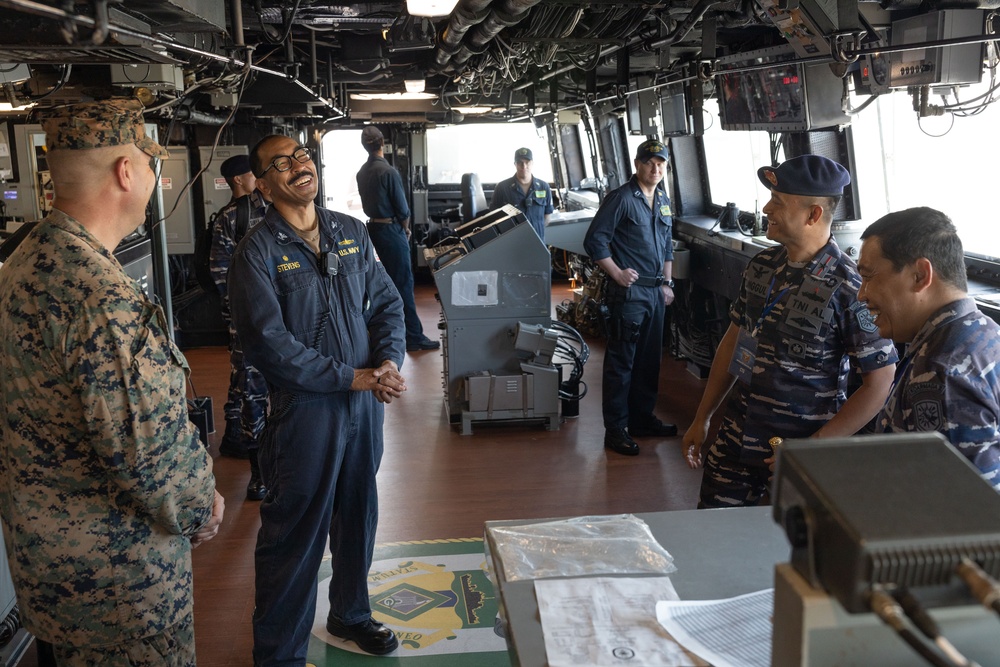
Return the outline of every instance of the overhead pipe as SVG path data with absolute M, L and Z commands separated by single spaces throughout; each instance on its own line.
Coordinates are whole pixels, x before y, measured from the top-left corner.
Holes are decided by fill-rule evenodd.
M 464 25 L 466 13 L 457 11 L 453 13 L 452 20 L 458 18 L 463 35 L 475 26 L 473 32 L 469 34 L 459 47 L 452 47 L 455 37 L 451 38 L 447 48 L 439 48 L 434 60 L 443 72 L 462 65 L 473 55 L 483 52 L 491 40 L 505 28 L 515 25 L 525 18 L 529 10 L 541 0 L 496 0 L 489 8 L 489 12 L 480 18 L 480 14 L 476 14 L 477 22 Z M 467 7 L 467 2 L 474 7 L 481 5 L 485 8 L 482 0 L 463 0 L 462 7 Z
M 487 10 L 492 0 L 461 0 L 453 11 L 449 23 L 441 34 L 437 51 L 435 55 L 435 60 L 439 66 L 445 66 L 451 57 L 458 49 L 467 31 L 485 19 L 488 14 Z
M 245 46 L 243 23 L 242 4 L 241 0 L 231 0 L 231 13 L 233 29 L 233 37 L 234 43 L 238 46 Z
M 180 122 L 195 123 L 212 126 L 220 126 L 225 124 L 230 116 L 222 116 L 214 115 L 198 111 L 182 105 L 174 108 L 173 113 L 173 117 Z

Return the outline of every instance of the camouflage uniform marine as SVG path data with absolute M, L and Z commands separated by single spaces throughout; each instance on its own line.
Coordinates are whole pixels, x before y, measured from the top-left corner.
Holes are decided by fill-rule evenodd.
M 248 205 L 242 197 L 229 203 L 217 215 L 213 232 L 210 265 L 212 277 L 220 293 L 222 304 L 222 313 L 229 330 L 231 375 L 225 411 L 226 424 L 235 423 L 240 424 L 242 440 L 252 448 L 256 446 L 257 440 L 265 425 L 268 395 L 266 382 L 259 371 L 245 362 L 243 351 L 231 319 L 227 285 L 229 267 L 238 242 L 237 217 L 238 207 Z M 247 229 L 251 229 L 263 219 L 267 205 L 258 191 L 254 191 L 249 197 L 249 218 Z
M 862 374 L 893 364 L 897 358 L 893 343 L 880 337 L 869 311 L 856 297 L 861 281 L 855 262 L 841 252 L 833 238 L 806 266 L 795 266 L 787 260 L 787 250 L 782 246 L 771 247 L 754 257 L 745 271 L 738 298 L 729 312 L 733 324 L 747 331 L 757 330 L 757 354 L 753 365 L 742 378 L 752 378 L 751 384 L 738 379 L 728 400 L 720 431 L 706 458 L 699 507 L 722 507 L 758 503 L 771 475 L 764 461 L 773 453 L 768 441 L 773 435 L 788 438 L 809 437 L 836 414 L 847 399 L 849 358 Z M 745 498 L 748 483 L 758 490 L 756 496 Z
M 1000 326 L 978 310 L 973 298 L 966 298 L 947 305 L 930 317 L 909 345 L 897 372 L 897 380 L 878 419 L 877 431 L 884 432 L 940 431 L 977 468 L 991 485 L 1000 491 Z
M 0 428 L 0 506 L 8 556 L 24 626 L 39 639 L 53 644 L 60 665 L 193 665 L 191 537 L 212 518 L 215 482 L 210 459 L 188 419 L 185 398 L 186 360 L 170 339 L 163 311 L 149 300 L 103 244 L 79 222 L 59 210 L 58 192 L 55 210 L 35 228 L 0 270 Z M 107 102 L 66 111 L 68 116 L 43 120 L 50 149 L 102 147 L 134 143 L 152 156 L 166 152 L 141 134 L 141 104 Z M 157 643 L 168 646 L 155 655 Z

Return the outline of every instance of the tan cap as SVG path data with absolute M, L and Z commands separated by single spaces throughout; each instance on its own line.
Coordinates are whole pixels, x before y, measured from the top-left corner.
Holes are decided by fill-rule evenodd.
M 124 145 L 132 143 L 149 156 L 164 158 L 169 156 L 167 150 L 146 136 L 142 118 L 143 107 L 139 100 L 132 98 L 115 98 L 106 100 L 77 104 L 40 112 L 40 121 L 46 133 L 46 145 L 49 150 L 65 149 L 78 150 Z

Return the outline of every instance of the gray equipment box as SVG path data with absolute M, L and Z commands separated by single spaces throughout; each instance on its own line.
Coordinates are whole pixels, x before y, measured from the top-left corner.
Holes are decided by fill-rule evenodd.
M 559 369 L 551 365 L 533 362 L 530 355 L 515 346 L 518 333 L 528 325 L 551 326 L 551 273 L 549 252 L 520 211 L 507 205 L 459 227 L 451 244 L 426 249 L 424 255 L 431 269 L 440 297 L 442 311 L 445 405 L 452 423 L 462 423 L 462 434 L 470 434 L 472 421 L 519 419 L 544 419 L 550 431 L 558 429 L 559 419 L 558 381 Z

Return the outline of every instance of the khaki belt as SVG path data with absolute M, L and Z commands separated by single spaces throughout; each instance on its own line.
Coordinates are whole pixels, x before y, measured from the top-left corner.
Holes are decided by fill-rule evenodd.
M 395 221 L 391 218 L 370 218 L 369 221 L 371 223 L 383 223 L 383 224 L 387 223 L 391 224 Z

